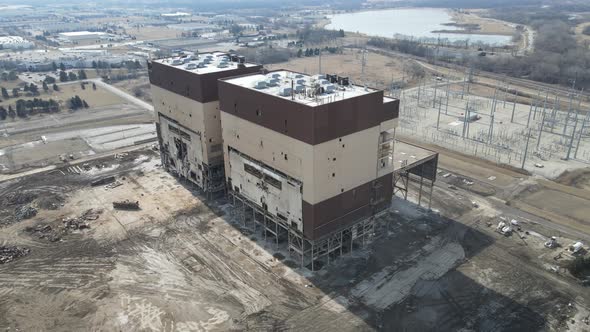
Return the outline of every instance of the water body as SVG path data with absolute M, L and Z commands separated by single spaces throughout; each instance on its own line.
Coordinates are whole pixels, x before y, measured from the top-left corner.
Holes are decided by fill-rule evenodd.
M 452 26 L 445 26 L 444 23 L 453 23 L 452 18 L 445 9 L 425 9 L 411 8 L 409 9 L 394 9 L 338 14 L 328 16 L 332 22 L 325 27 L 328 29 L 342 29 L 346 31 L 363 33 L 371 36 L 375 36 L 392 38 L 396 35 L 410 36 L 420 38 L 436 38 L 447 39 L 451 41 L 470 40 L 471 44 L 479 42 L 494 45 L 503 45 L 511 43 L 511 36 L 474 34 L 450 33 L 434 33 L 431 31 L 442 30 L 461 30 L 460 28 Z

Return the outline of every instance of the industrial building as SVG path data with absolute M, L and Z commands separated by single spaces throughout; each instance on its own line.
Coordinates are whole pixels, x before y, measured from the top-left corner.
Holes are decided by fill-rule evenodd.
M 153 102 L 156 115 L 156 127 L 161 150 L 162 165 L 182 177 L 195 184 L 209 194 L 224 190 L 224 178 L 220 112 L 219 107 L 217 80 L 221 78 L 252 73 L 260 71 L 261 66 L 246 62 L 244 58 L 220 52 L 198 54 L 186 53 L 175 57 L 155 60 L 148 63 Z
M 87 42 L 94 42 L 110 38 L 109 35 L 103 32 L 78 31 L 73 32 L 65 32 L 59 33 L 59 39 L 65 41 L 74 43 Z
M 374 222 L 379 215 L 388 210 L 394 190 L 407 190 L 409 175 L 407 171 L 415 165 L 430 161 L 430 168 L 418 170 L 422 187 L 425 172 L 433 182 L 436 166 L 436 153 L 426 153 L 421 160 L 401 161 L 400 155 L 396 166 L 394 152 L 395 130 L 398 124 L 399 100 L 385 96 L 383 91 L 351 84 L 348 78 L 335 75 L 307 75 L 290 71 L 281 70 L 219 80 L 219 91 L 226 180 L 230 195 L 252 214 L 254 221 L 264 227 L 265 236 L 269 233 L 278 242 L 286 240 L 289 252 L 298 254 L 303 265 L 310 260 L 312 269 L 315 261 L 323 257 L 337 256 L 363 242 L 374 233 Z
M 428 205 L 436 175 L 438 154 L 394 139 L 398 124 L 399 100 L 384 95 L 384 91 L 353 84 L 349 78 L 335 75 L 310 75 L 284 70 L 267 72 L 257 65 L 244 62 L 243 58 L 218 52 L 204 54 L 184 54 L 176 57 L 150 61 L 149 68 L 156 119 L 156 124 L 163 166 L 201 188 L 208 194 L 225 189 L 232 202 L 241 209 L 240 214 L 245 226 L 251 220 L 256 227 L 262 226 L 265 238 L 273 237 L 277 245 L 287 243 L 290 254 L 297 256 L 303 266 L 311 266 L 351 251 L 374 236 L 376 220 L 388 211 L 392 197 L 396 194 L 406 198 L 411 181 L 419 187 L 418 203 L 422 204 L 424 190 L 429 190 Z

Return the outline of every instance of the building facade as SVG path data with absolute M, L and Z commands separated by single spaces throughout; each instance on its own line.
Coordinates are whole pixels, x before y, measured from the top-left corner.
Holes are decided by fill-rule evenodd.
M 399 100 L 385 97 L 383 91 L 366 88 L 350 84 L 348 78 L 331 75 L 311 76 L 289 71 L 275 71 L 219 80 L 219 93 L 226 183 L 231 194 L 238 196 L 276 221 L 284 228 L 312 242 L 321 240 L 345 229 L 353 241 L 356 231 L 353 227 L 385 210 L 391 205 L 392 187 L 394 136 L 399 110 Z
M 262 66 L 244 62 L 244 58 L 220 52 L 202 54 L 184 54 L 177 57 L 155 60 L 148 63 L 149 76 L 156 119 L 156 127 L 161 150 L 162 165 L 168 169 L 198 186 L 206 192 L 211 193 L 224 189 L 223 153 L 222 149 L 221 124 L 217 84 L 217 80 L 221 78 L 258 72 Z

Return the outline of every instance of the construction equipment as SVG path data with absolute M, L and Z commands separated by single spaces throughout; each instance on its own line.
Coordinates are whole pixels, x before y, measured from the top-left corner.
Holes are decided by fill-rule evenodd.
M 125 200 L 123 201 L 117 201 L 113 202 L 113 206 L 115 209 L 126 210 L 139 210 L 139 202 L 137 201 L 134 202 L 129 200 Z
M 549 240 L 544 243 L 545 247 L 552 249 L 557 247 L 558 245 L 557 240 L 555 236 L 552 236 Z

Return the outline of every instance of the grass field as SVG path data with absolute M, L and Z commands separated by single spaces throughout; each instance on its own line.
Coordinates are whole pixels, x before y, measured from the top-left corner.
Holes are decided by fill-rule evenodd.
M 85 90 L 82 89 L 80 84 L 78 82 L 59 86 L 61 91 L 53 91 L 51 88 L 46 94 L 40 86 L 40 96 L 26 96 L 21 92 L 21 96 L 17 98 L 12 98 L 0 101 L 0 106 L 7 108 L 9 104 L 15 107 L 16 100 L 21 99 L 27 100 L 36 98 L 47 99 L 52 98 L 60 102 L 62 109 L 67 107 L 67 100 L 77 95 L 88 103 L 90 107 L 98 107 L 119 104 L 126 102 L 122 98 L 112 93 L 97 86 L 96 90 L 92 90 L 92 84 L 87 84 Z

